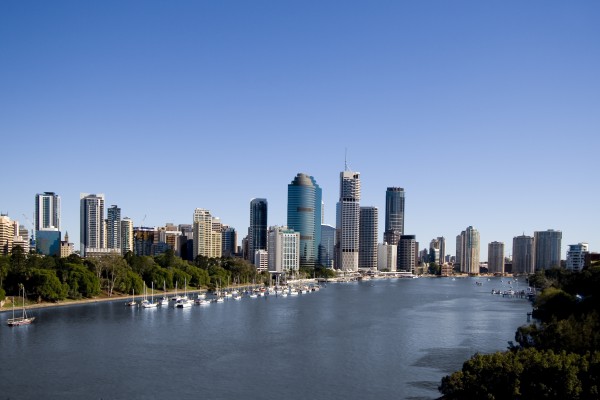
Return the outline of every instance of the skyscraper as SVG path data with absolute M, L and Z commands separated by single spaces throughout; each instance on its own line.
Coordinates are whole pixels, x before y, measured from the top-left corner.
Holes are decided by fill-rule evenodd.
M 223 225 L 221 232 L 222 232 L 222 253 L 223 257 L 232 257 L 237 251 L 237 233 L 235 228 L 227 226 L 228 225 Z
M 488 272 L 496 274 L 503 274 L 505 261 L 504 260 L 504 243 L 495 241 L 488 244 Z
M 378 209 L 375 207 L 360 207 L 359 244 L 359 268 L 371 269 L 376 270 L 378 264 L 377 260 L 378 256 L 378 243 L 377 239 L 378 231 Z
M 560 267 L 561 261 L 561 246 L 562 232 L 549 229 L 551 230 L 539 231 L 534 232 L 534 241 L 535 253 L 534 262 L 536 270 L 545 269 L 549 269 L 553 267 Z
M 107 210 L 106 232 L 107 238 L 107 243 L 106 247 L 113 249 L 121 249 L 121 209 L 115 205 L 111 205 Z
M 220 258 L 222 254 L 221 230 L 221 226 L 220 222 L 217 218 L 213 218 L 209 210 L 197 208 L 194 212 L 193 225 L 193 260 L 198 256 L 214 258 Z
M 288 186 L 287 223 L 288 228 L 300 233 L 300 266 L 314 267 L 318 260 L 318 249 L 321 239 L 322 199 L 322 191 L 313 177 L 303 173 L 298 173 L 294 179 Z
M 134 241 L 133 226 L 133 222 L 130 218 L 126 217 L 121 220 L 121 247 L 123 255 L 129 252 L 134 252 Z
M 397 270 L 397 256 L 398 254 L 397 245 L 387 244 L 378 244 L 377 270 L 381 271 L 396 272 Z
M 335 267 L 338 269 L 356 271 L 358 270 L 359 240 L 360 205 L 360 173 L 347 170 L 340 173 L 340 198 L 337 204 L 336 244 L 336 256 Z
M 268 270 L 272 272 L 289 272 L 298 271 L 300 264 L 300 247 L 301 237 L 300 233 L 286 227 L 277 226 L 269 227 L 268 236 Z
M 404 222 L 405 200 L 405 193 L 403 188 L 397 187 L 388 187 L 386 191 L 385 227 L 383 241 L 389 244 L 398 244 L 400 238 L 404 233 Z
M 566 269 L 575 272 L 580 272 L 584 268 L 585 264 L 586 255 L 588 254 L 588 243 L 580 243 L 576 244 L 570 245 L 568 247 L 566 262 Z
M 402 235 L 399 242 L 398 247 L 399 247 L 398 252 L 397 271 L 403 271 L 410 272 L 414 273 L 417 263 L 418 244 L 416 241 L 416 235 Z
M 333 268 L 334 264 L 334 259 L 336 230 L 333 226 L 325 224 L 321 225 L 321 241 L 319 247 L 319 264 L 328 268 Z
M 35 231 L 46 230 L 53 230 L 60 231 L 60 197 L 53 192 L 45 192 L 42 194 L 36 194 L 35 207 Z
M 104 202 L 105 204 L 104 194 L 94 194 L 80 193 L 80 249 L 82 256 L 86 255 L 87 249 L 102 249 L 106 247 L 104 240 L 105 236 L 104 227 Z
M 267 240 L 268 204 L 266 199 L 262 198 L 256 198 L 251 200 L 250 205 L 250 223 L 248 239 L 248 259 L 252 262 L 254 262 L 254 255 L 257 250 L 267 250 Z
M 461 268 L 461 272 L 471 274 L 479 274 L 480 250 L 480 239 L 479 232 L 470 225 L 465 231 L 461 232 L 461 260 L 460 264 Z
M 516 275 L 519 274 L 532 274 L 535 272 L 534 263 L 534 237 L 523 235 L 522 236 L 514 237 L 512 250 L 513 254 L 512 259 L 512 273 Z

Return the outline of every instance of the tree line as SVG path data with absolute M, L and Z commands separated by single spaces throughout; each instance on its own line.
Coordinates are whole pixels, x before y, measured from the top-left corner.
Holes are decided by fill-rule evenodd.
M 184 283 L 193 288 L 200 288 L 212 289 L 230 284 L 269 284 L 271 279 L 269 273 L 258 273 L 255 267 L 247 261 L 239 258 L 211 258 L 198 256 L 193 262 L 181 259 L 170 248 L 164 253 L 155 257 L 134 255 L 131 251 L 124 255 L 107 255 L 97 258 L 82 258 L 75 254 L 64 258 L 40 255 L 32 253 L 26 254 L 20 246 L 15 246 L 10 255 L 0 256 L 0 301 L 7 296 L 18 296 L 20 286 L 24 287 L 28 297 L 39 302 L 46 301 L 55 302 L 67 299 L 93 298 L 101 295 L 110 296 L 121 294 L 142 293 L 144 285 L 157 288 L 171 290 L 177 286 L 183 288 Z M 331 274 L 326 269 L 317 267 L 316 269 L 304 268 L 299 272 L 300 276 L 319 276 Z
M 577 273 L 557 268 L 538 272 L 529 278 L 529 285 L 543 290 L 535 300 L 533 314 L 536 322 L 530 325 L 519 327 L 515 335 L 515 342 L 509 342 L 509 350 L 486 355 L 476 354 L 464 364 L 461 370 L 443 378 L 439 387 L 443 400 L 464 399 L 600 399 L 600 317 L 599 313 L 600 297 L 600 265 L 596 264 Z

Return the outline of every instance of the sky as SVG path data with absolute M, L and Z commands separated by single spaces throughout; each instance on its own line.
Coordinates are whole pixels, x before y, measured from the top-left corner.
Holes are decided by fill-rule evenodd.
M 26 225 L 33 219 L 35 194 L 51 190 L 61 196 L 62 229 L 79 248 L 79 193 L 105 193 L 107 207 L 116 204 L 138 226 L 191 223 L 194 208 L 204 208 L 238 231 L 238 245 L 247 231 L 251 198 L 266 197 L 269 205 L 268 225 L 286 225 L 287 186 L 300 171 L 314 176 L 323 191 L 325 222 L 335 226 L 335 205 L 339 196 L 339 175 L 345 165 L 361 174 L 361 205 L 379 207 L 381 239 L 383 231 L 386 187 L 399 186 L 406 191 L 405 233 L 416 235 L 422 249 L 435 237 L 446 236 L 448 254 L 454 254 L 455 236 L 470 225 L 481 233 L 481 261 L 487 258 L 487 243 L 504 241 L 506 255 L 512 254 L 512 237 L 548 229 L 562 230 L 563 259 L 568 245 L 588 241 L 591 251 L 600 251 L 599 177 L 597 156 L 600 140 L 600 1 L 329 1 L 154 1 L 6 1 L 0 2 L 0 147 L 3 163 L 0 190 L 0 211 Z

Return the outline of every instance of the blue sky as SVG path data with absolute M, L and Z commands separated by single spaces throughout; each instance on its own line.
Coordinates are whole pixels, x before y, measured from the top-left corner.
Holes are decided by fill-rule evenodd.
M 386 186 L 402 186 L 406 192 L 406 233 L 416 234 L 422 247 L 436 236 L 445 236 L 453 254 L 456 236 L 470 224 L 480 231 L 484 260 L 489 241 L 504 241 L 510 255 L 513 236 L 552 228 L 563 231 L 563 258 L 567 245 L 587 240 L 592 251 L 600 251 L 598 200 L 600 196 L 597 155 L 600 141 L 600 3 L 596 1 L 424 1 L 218 1 L 55 1 L 2 1 L 0 5 L 0 145 L 3 160 L 0 211 L 25 223 L 22 213 L 32 217 L 35 193 L 52 190 L 62 196 L 62 227 L 79 244 L 79 193 L 105 193 L 107 205 L 118 204 L 137 226 L 146 215 L 145 225 L 190 223 L 194 208 L 205 208 L 238 230 L 240 241 L 248 227 L 249 200 L 260 196 L 269 200 L 269 225 L 286 224 L 287 185 L 299 171 L 313 175 L 323 190 L 326 223 L 335 224 L 335 208 L 346 147 L 350 167 L 362 175 L 362 205 L 379 206 L 382 231 Z

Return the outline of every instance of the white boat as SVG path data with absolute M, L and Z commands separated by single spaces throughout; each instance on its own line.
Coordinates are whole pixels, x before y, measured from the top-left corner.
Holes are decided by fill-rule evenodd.
M 196 303 L 201 306 L 206 306 L 210 305 L 211 301 L 206 299 L 200 299 L 196 300 Z
M 192 306 L 192 301 L 189 300 L 187 294 L 187 281 L 186 279 L 184 286 L 184 296 L 181 297 L 176 300 L 175 305 L 176 308 L 187 308 Z
M 26 312 L 25 305 L 25 289 L 23 286 L 23 293 L 22 300 L 23 298 L 22 313 L 22 317 L 15 317 L 15 311 L 14 304 L 15 302 L 13 297 L 12 305 L 13 309 L 13 318 L 9 318 L 7 321 L 8 326 L 14 326 L 27 325 L 32 323 L 35 319 L 35 317 L 28 317 Z
M 163 290 L 165 294 L 163 296 L 159 301 L 160 305 L 163 306 L 167 307 L 169 303 L 168 297 L 166 295 L 166 284 L 164 280 L 163 283 Z
M 145 289 L 144 299 L 141 304 L 143 308 L 156 308 L 158 305 L 158 303 L 153 302 L 153 281 L 152 283 L 152 287 L 151 298 L 150 302 L 146 297 L 146 286 Z
M 132 307 L 137 305 L 137 303 L 135 301 L 135 289 L 132 289 L 132 300 L 126 303 L 126 306 L 132 306 Z

